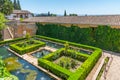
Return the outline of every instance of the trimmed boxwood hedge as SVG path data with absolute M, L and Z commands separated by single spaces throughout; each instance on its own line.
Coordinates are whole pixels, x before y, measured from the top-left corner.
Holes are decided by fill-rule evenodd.
M 14 42 L 22 40 L 25 40 L 27 38 L 16 38 L 16 39 L 3 41 L 0 41 L 0 45 L 8 43 Z
M 10 50 L 11 49 L 18 53 L 22 55 L 23 54 L 33 51 L 39 48 L 40 47 L 45 46 L 45 43 L 40 41 L 34 40 L 33 41 L 38 44 L 33 44 L 24 48 L 19 47 L 18 44 L 23 44 L 23 41 L 22 43 L 20 42 L 15 44 L 11 44 L 10 46 Z M 28 39 L 28 41 L 29 41 L 29 40 Z
M 47 55 L 44 57 L 39 59 L 38 61 L 40 66 L 44 67 L 45 68 L 55 74 L 63 79 L 65 79 L 65 80 L 69 78 L 70 75 L 72 75 L 72 72 L 64 68 L 63 68 L 60 66 L 52 62 L 53 61 L 54 61 L 52 58 L 57 55 L 61 55 L 58 57 L 56 57 L 56 59 L 64 55 L 64 56 L 72 57 L 73 58 L 71 55 L 73 54 L 73 51 L 74 50 L 68 50 L 68 53 L 70 53 L 65 55 L 62 53 L 64 52 L 64 48 L 62 48 L 58 50 L 57 51 Z M 83 60 L 81 61 L 85 61 L 89 56 L 88 55 L 76 52 L 74 52 L 74 54 L 78 55 L 77 56 L 76 59 L 79 60 L 81 60 L 77 58 L 82 57 L 84 58 L 82 58 Z
M 44 36 L 43 36 L 36 35 L 32 37 L 37 38 L 39 38 L 48 40 L 60 43 L 65 44 L 67 42 L 69 42 L 67 43 L 71 46 L 73 46 L 85 49 L 95 51 L 93 50 L 100 49 L 92 46 L 91 46 L 80 44 L 72 42 L 65 41 L 66 40 L 61 40 L 57 39 Z
M 49 70 L 58 76 L 63 78 L 63 79 L 68 80 L 85 80 L 85 79 L 92 69 L 97 62 L 101 56 L 102 54 L 102 50 L 98 48 L 84 45 L 71 42 L 69 42 L 69 44 L 76 47 L 88 49 L 93 51 L 91 55 L 89 55 L 87 59 L 81 66 L 82 67 L 80 67 L 74 72 L 68 73 L 69 70 L 65 71 L 67 70 L 62 70 L 61 67 L 56 66 L 56 64 L 52 63 L 52 60 L 51 59 L 54 55 L 59 53 L 62 49 L 61 48 L 59 52 L 59 50 L 56 52 L 49 54 L 38 60 L 40 66 L 41 66 Z M 45 39 L 61 43 L 65 44 L 64 43 L 67 41 L 55 39 L 47 37 L 41 36 L 37 36 L 39 35 L 35 36 L 33 37 L 35 37 L 43 39 Z M 61 76 L 61 72 L 63 75 Z
M 102 50 L 100 49 L 95 50 L 92 54 L 92 55 L 89 56 L 89 57 L 81 66 L 76 72 L 76 73 L 69 77 L 68 80 L 74 80 L 72 79 L 77 80 L 85 80 L 85 79 L 94 66 L 97 62 L 101 56 L 102 54 Z M 79 75 L 78 76 L 78 74 L 79 74 Z

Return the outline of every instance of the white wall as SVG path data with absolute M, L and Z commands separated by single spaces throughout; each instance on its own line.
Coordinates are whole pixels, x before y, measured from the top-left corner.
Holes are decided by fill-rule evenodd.
M 14 19 L 14 16 L 16 16 L 16 14 L 11 14 L 8 16 L 6 16 L 8 20 L 9 19 Z
M 20 20 L 20 13 L 17 18 L 17 14 L 9 14 L 11 15 L 5 17 L 8 19 L 13 20 Z M 32 14 L 28 14 L 28 18 L 32 17 Z M 26 18 L 24 14 L 22 14 L 24 19 L 25 18 Z M 15 16 L 16 16 L 16 17 L 15 18 Z

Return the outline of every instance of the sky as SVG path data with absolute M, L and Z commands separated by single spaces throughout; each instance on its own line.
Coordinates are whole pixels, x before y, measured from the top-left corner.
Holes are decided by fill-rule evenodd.
M 116 14 L 120 14 L 120 0 L 20 0 L 21 6 L 23 10 L 28 10 L 32 12 L 33 13 L 48 13 L 48 11 L 52 13 L 58 14 L 62 14 L 60 15 L 64 14 L 64 10 L 66 10 L 67 14 L 74 13 L 81 15 L 86 15 L 84 14 L 91 15 L 104 15 L 108 14 L 106 15 L 110 14 L 111 15 Z

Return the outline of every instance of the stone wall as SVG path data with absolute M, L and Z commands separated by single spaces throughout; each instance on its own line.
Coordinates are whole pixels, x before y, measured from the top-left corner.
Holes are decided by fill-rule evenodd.
M 23 37 L 24 36 L 24 32 L 29 33 L 31 36 L 36 34 L 36 30 L 37 28 L 35 24 L 36 23 L 23 23 L 16 21 L 10 21 L 12 22 L 8 22 L 7 24 L 11 31 L 14 37 L 14 38 Z M 4 29 L 2 33 L 3 35 L 3 39 L 5 40 L 6 39 L 10 39 L 11 37 L 10 38 L 8 30 Z
M 24 32 L 29 33 L 31 35 L 35 35 L 36 34 L 36 30 L 37 28 L 35 24 L 33 23 L 18 23 L 16 27 L 14 27 L 15 31 L 14 35 L 16 36 L 14 37 L 20 37 L 24 36 Z

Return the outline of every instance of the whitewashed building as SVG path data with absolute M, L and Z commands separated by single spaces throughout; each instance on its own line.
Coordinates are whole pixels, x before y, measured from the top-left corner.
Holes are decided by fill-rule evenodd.
M 12 20 L 20 20 L 22 18 L 23 19 L 33 17 L 31 12 L 30 12 L 26 10 L 13 10 L 13 13 L 8 16 L 7 17 L 6 15 L 7 19 Z

